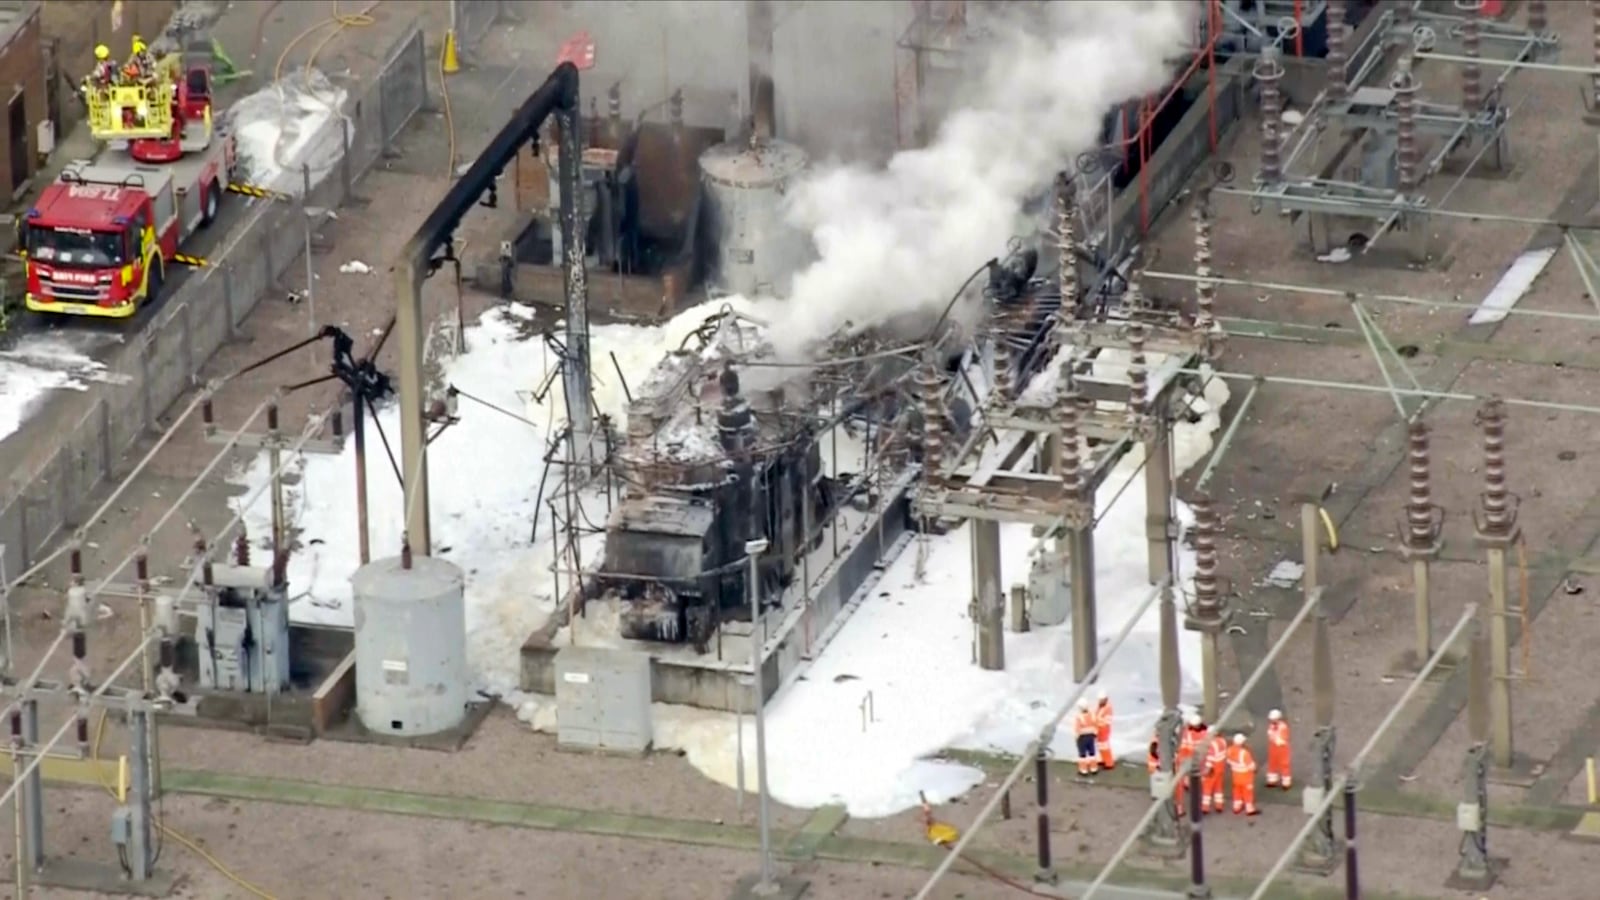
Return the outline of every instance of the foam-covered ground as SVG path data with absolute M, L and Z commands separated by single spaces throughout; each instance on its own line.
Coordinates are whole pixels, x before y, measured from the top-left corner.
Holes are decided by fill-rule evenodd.
M 247 183 L 296 196 L 303 193 L 307 168 L 313 188 L 332 172 L 344 153 L 345 142 L 340 130 L 349 125 L 342 111 L 347 96 L 344 90 L 335 86 L 319 71 L 296 70 L 285 78 L 237 101 L 227 112 L 229 125 L 236 138 L 240 168 Z
M 889 815 L 915 804 L 919 790 L 940 801 L 958 795 L 981 780 L 976 770 L 931 759 L 949 746 L 1018 752 L 1032 738 L 1072 688 L 1068 626 L 1007 635 L 1007 671 L 985 673 L 972 664 L 968 532 L 965 528 L 912 547 L 892 564 L 878 588 L 807 671 L 784 688 L 768 707 L 770 787 L 778 801 L 803 808 L 842 801 L 858 816 Z M 444 364 L 445 378 L 467 393 L 519 414 L 521 420 L 463 401 L 460 421 L 429 449 L 435 552 L 465 569 L 469 657 L 480 688 L 518 705 L 521 716 L 536 728 L 552 728 L 556 713 L 551 699 L 517 692 L 518 647 L 554 608 L 548 521 L 530 543 L 540 481 L 537 463 L 563 418 L 558 396 L 536 403 L 529 394 L 554 362 L 527 334 L 525 317 L 492 310 L 466 331 L 467 353 Z M 351 625 L 349 574 L 356 568 L 356 519 L 352 493 L 353 446 L 342 455 L 303 459 L 289 499 L 299 545 L 289 564 L 295 621 Z M 1146 581 L 1143 490 L 1135 488 L 1109 500 L 1140 465 L 1136 450 L 1108 481 L 1100 500 L 1104 516 L 1096 536 L 1101 639 L 1109 642 L 1150 589 Z M 1136 752 L 1145 744 L 1159 708 L 1156 612 L 1151 607 L 1101 678 L 1118 709 L 1114 744 L 1120 753 Z M 738 782 L 737 736 L 732 715 L 657 705 L 656 747 L 682 750 L 702 773 L 729 786 Z M 713 309 L 701 307 L 657 328 L 605 326 L 592 329 L 594 358 L 616 356 L 629 381 L 637 384 L 666 349 L 676 347 Z M 402 517 L 401 490 L 375 440 L 369 466 L 372 547 L 380 557 L 398 552 Z M 1199 423 L 1179 425 L 1175 438 L 1176 465 L 1186 469 L 1208 451 L 1228 389 L 1218 378 L 1209 384 Z M 1025 580 L 1033 541 L 1025 525 L 1001 530 L 1005 582 Z M 596 401 L 602 411 L 622 416 L 626 398 L 613 372 L 596 370 Z M 270 511 L 260 502 L 245 518 L 258 541 L 268 533 Z M 268 471 L 259 459 L 236 476 L 249 489 L 262 485 Z M 1187 671 L 1194 671 L 1198 645 L 1186 634 L 1180 645 Z M 399 434 L 396 410 L 386 408 L 377 419 L 391 437 Z M 745 764 L 753 768 L 753 732 L 746 721 Z M 602 499 L 587 500 L 591 519 L 604 515 Z M 586 561 L 599 551 L 598 537 L 581 549 Z M 873 718 L 863 725 L 862 705 L 870 694 Z M 1180 572 L 1191 569 L 1191 553 L 1180 551 Z M 1067 738 L 1057 738 L 1056 752 L 1068 752 Z
M 85 353 L 84 349 L 93 339 L 76 341 L 57 335 L 26 335 L 15 349 L 0 353 L 0 439 L 11 436 L 54 390 L 86 390 L 88 382 L 107 379 L 106 367 Z

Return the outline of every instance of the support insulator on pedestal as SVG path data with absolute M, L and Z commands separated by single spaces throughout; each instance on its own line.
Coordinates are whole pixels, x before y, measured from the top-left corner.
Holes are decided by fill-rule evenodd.
M 1070 362 L 1064 363 L 1057 399 L 1057 413 L 1060 425 L 1060 437 L 1057 448 L 1058 456 L 1057 470 L 1061 479 L 1064 498 L 1069 501 L 1083 500 L 1086 489 L 1082 471 L 1082 459 L 1080 451 L 1080 419 L 1082 404 Z
M 248 567 L 250 564 L 250 548 L 248 538 L 246 532 L 241 529 L 240 533 L 236 537 L 234 546 L 235 558 L 235 564 L 241 567 Z
M 1505 420 L 1505 404 L 1497 398 L 1490 398 L 1483 406 L 1478 415 L 1483 437 L 1484 465 L 1484 488 L 1481 498 L 1484 528 L 1492 534 L 1503 534 L 1509 531 L 1514 522 L 1515 515 L 1510 506 L 1504 450 Z
M 1548 14 L 1546 0 L 1527 0 L 1527 26 L 1529 31 L 1540 35 L 1548 29 Z
M 935 366 L 929 363 L 920 370 L 917 377 L 919 404 L 924 424 L 924 476 L 930 479 L 936 477 L 943 459 L 944 422 L 942 412 L 942 381 Z
M 1391 82 L 1391 88 L 1395 91 L 1398 183 L 1399 193 L 1407 195 L 1415 193 L 1419 186 L 1419 154 L 1416 121 L 1416 98 L 1418 84 L 1412 70 L 1412 57 L 1406 56 L 1400 60 L 1397 71 Z
M 1329 100 L 1335 103 L 1343 102 L 1348 94 L 1347 72 L 1348 54 L 1346 43 L 1346 0 L 1328 0 L 1326 11 L 1326 42 L 1327 46 L 1326 61 L 1328 80 L 1327 92 Z
M 1055 178 L 1059 268 L 1058 276 L 1061 301 L 1055 325 L 1059 342 L 1063 332 L 1073 326 L 1078 299 L 1077 254 L 1075 230 L 1073 221 L 1074 205 L 1073 188 L 1070 178 L 1063 171 Z
M 1208 279 L 1212 276 L 1212 230 L 1210 210 L 1206 201 L 1202 198 L 1193 211 L 1195 245 L 1194 258 L 1197 281 L 1197 305 L 1195 323 L 1196 330 L 1206 334 L 1215 327 L 1214 311 L 1216 284 Z
M 1425 423 L 1415 419 L 1408 426 L 1409 495 L 1406 510 L 1408 544 L 1412 549 L 1425 550 L 1431 547 L 1435 540 L 1434 509 L 1431 497 L 1431 458 L 1428 429 Z
M 1474 115 L 1482 110 L 1484 102 L 1481 67 L 1476 61 L 1481 56 L 1481 24 L 1480 19 L 1482 4 L 1476 1 L 1461 5 L 1464 18 L 1461 31 L 1461 40 L 1463 55 L 1475 60 L 1461 65 L 1462 107 L 1467 114 Z
M 993 349 L 994 379 L 995 400 L 1006 401 L 1014 396 L 1015 389 L 1014 378 L 1014 362 L 1011 344 L 1010 311 L 1005 304 L 997 302 L 992 307 L 989 317 L 989 328 Z
M 1281 153 L 1282 147 L 1282 105 L 1280 83 L 1286 73 L 1279 59 L 1279 49 L 1275 46 L 1270 45 L 1263 48 L 1260 57 L 1253 68 L 1253 75 L 1259 85 L 1261 93 L 1261 140 L 1259 177 L 1262 184 L 1271 185 L 1280 183 L 1283 173 Z
M 1135 426 L 1142 424 L 1147 418 L 1149 411 L 1148 393 L 1149 384 L 1145 352 L 1146 326 L 1141 323 L 1135 322 L 1129 326 L 1128 337 L 1130 358 L 1128 370 L 1129 390 L 1128 410 L 1130 418 Z
M 1598 71 L 1600 67 L 1600 0 L 1591 0 L 1590 5 L 1592 17 L 1593 39 L 1593 63 Z M 1591 111 L 1600 112 L 1600 70 L 1591 75 Z
M 1194 546 L 1195 552 L 1195 567 L 1194 583 L 1196 616 L 1203 618 L 1215 618 L 1222 607 L 1220 584 L 1218 573 L 1219 558 L 1216 544 L 1217 524 L 1215 509 L 1209 497 L 1201 495 L 1193 504 L 1195 519 Z

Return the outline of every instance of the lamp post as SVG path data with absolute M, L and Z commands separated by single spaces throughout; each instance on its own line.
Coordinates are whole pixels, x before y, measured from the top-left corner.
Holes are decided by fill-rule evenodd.
M 749 564 L 749 578 L 748 591 L 751 607 L 751 654 L 754 702 L 759 829 L 761 854 L 760 879 L 753 892 L 758 896 L 769 896 L 778 889 L 773 879 L 770 848 L 769 813 L 764 724 L 764 635 L 761 627 L 759 557 L 767 550 L 769 543 L 764 537 L 745 542 L 745 548 Z

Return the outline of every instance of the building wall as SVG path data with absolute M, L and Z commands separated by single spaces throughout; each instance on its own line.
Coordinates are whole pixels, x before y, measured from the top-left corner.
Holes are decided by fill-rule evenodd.
M 25 111 L 26 149 L 23 159 L 16 161 L 30 177 L 37 167 L 37 123 L 45 119 L 47 114 L 44 68 L 41 51 L 40 6 L 35 3 L 19 5 L 18 10 L 22 17 L 17 20 L 9 37 L 0 49 L 0 88 L 3 92 L 4 107 L 0 107 L 0 191 L 9 196 L 15 193 L 13 185 L 13 137 L 9 112 L 11 103 L 20 93 Z
M 102 42 L 111 50 L 113 58 L 124 59 L 130 53 L 132 36 L 136 33 L 151 42 L 164 31 L 178 5 L 177 0 L 49 0 L 42 4 L 41 24 L 46 61 L 53 82 L 49 87 L 59 135 L 83 117 L 84 111 L 74 92 L 83 77 L 89 73 L 94 63 L 93 49 Z

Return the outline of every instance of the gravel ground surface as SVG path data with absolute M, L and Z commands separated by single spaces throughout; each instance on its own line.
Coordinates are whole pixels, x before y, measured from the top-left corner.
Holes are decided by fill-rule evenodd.
M 196 840 L 237 876 L 283 900 L 353 897 L 393 900 L 452 897 L 535 898 L 542 900 L 706 900 L 726 896 L 735 880 L 758 870 L 757 853 L 425 819 L 200 798 L 173 798 L 166 802 L 166 822 L 185 836 Z M 896 867 L 812 861 L 790 871 L 811 883 L 806 897 L 818 900 L 857 900 L 910 897 L 923 881 L 917 872 Z M 82 791 L 57 791 L 50 796 L 48 836 L 54 853 L 99 863 L 115 864 L 102 840 L 112 805 L 109 798 Z M 190 900 L 246 900 L 254 896 L 185 848 L 169 841 L 160 861 L 182 876 L 174 897 Z M 942 886 L 939 899 L 1004 897 L 1006 889 L 987 879 L 955 875 Z M 110 896 L 35 887 L 33 898 L 82 898 Z M 8 816 L 0 832 L 10 849 L 13 835 Z M 9 871 L 13 858 L 8 848 L 0 858 Z
M 229 864 L 281 897 L 368 896 L 708 897 L 721 895 L 754 861 L 753 854 L 267 804 L 172 798 L 168 821 L 201 836 Z M 270 744 L 248 735 L 168 729 L 162 733 L 166 765 L 732 822 L 733 793 L 704 781 L 676 756 L 623 761 L 557 753 L 501 711 L 460 754 L 431 754 L 326 742 L 306 747 Z M 1262 390 L 1212 486 L 1226 520 L 1222 555 L 1248 629 L 1280 629 L 1248 611 L 1293 612 L 1295 592 L 1257 585 L 1277 560 L 1299 557 L 1295 494 L 1356 478 L 1395 412 L 1388 397 L 1268 386 Z M 1360 746 L 1405 685 L 1387 676 L 1395 656 L 1411 644 L 1410 573 L 1392 549 L 1405 488 L 1399 471 L 1371 493 L 1345 526 L 1346 548 L 1324 565 L 1324 583 L 1341 596 L 1334 624 L 1342 759 Z M 400 156 L 361 184 L 367 205 L 344 210 L 322 236 L 332 249 L 314 256 L 318 314 L 366 342 L 393 310 L 382 269 L 447 185 L 449 134 L 437 113 L 425 114 L 402 142 Z M 1418 272 L 1352 263 L 1332 271 L 1292 245 L 1295 232 L 1218 198 L 1217 266 L 1231 276 L 1391 291 L 1476 302 L 1533 233 L 1525 226 L 1436 222 L 1439 262 Z M 1508 179 L 1467 179 L 1448 206 L 1539 216 L 1552 210 L 1592 149 L 1592 137 L 1577 122 L 1570 83 L 1534 73 L 1513 81 L 1518 162 Z M 1583 490 L 1562 490 L 1586 464 L 1592 420 L 1555 412 L 1517 416 L 1507 443 L 1531 553 L 1583 551 L 1569 525 L 1588 498 Z M 1595 697 L 1591 687 L 1575 692 L 1560 677 L 1582 661 L 1581 636 L 1593 632 L 1595 603 L 1588 593 L 1555 601 L 1534 626 L 1534 678 L 1518 687 L 1519 740 L 1532 754 L 1552 754 Z M 1447 509 L 1448 562 L 1436 566 L 1435 628 L 1442 632 L 1484 583 L 1468 529 L 1481 475 L 1471 404 L 1447 403 L 1433 412 L 1437 502 Z M 457 159 L 466 160 L 545 69 L 548 50 L 567 30 L 497 28 L 482 71 L 454 77 Z M 212 454 L 195 425 L 179 434 L 111 514 L 89 526 L 88 571 L 101 576 L 128 551 Z M 1390 890 L 1440 897 L 1459 839 L 1452 822 L 1363 818 L 1363 880 Z M 1105 860 L 1145 806 L 1137 792 L 1086 788 L 1067 781 L 1052 787 L 1057 854 L 1062 860 Z M 1489 898 L 1570 900 L 1594 850 L 1544 834 L 1496 830 L 1491 841 L 1514 865 Z M 1382 383 L 1366 348 L 1237 339 L 1223 364 L 1233 370 Z M 1273 807 L 1256 821 L 1225 820 L 1208 832 L 1208 863 L 1221 875 L 1263 872 L 1302 819 L 1291 807 Z M 1457 390 L 1595 402 L 1596 377 L 1581 370 L 1475 363 Z M 219 353 L 207 374 L 223 374 L 303 337 L 313 325 L 305 308 L 269 296 L 245 327 L 246 340 Z M 1224 315 L 1356 329 L 1336 300 L 1224 288 L 1218 306 Z M 815 897 L 906 897 L 921 883 L 917 873 L 892 868 L 817 864 L 807 868 Z M 186 520 L 212 533 L 229 517 L 230 488 L 214 477 L 150 544 L 158 574 L 172 572 L 190 540 Z M 108 801 L 88 793 L 51 792 L 51 846 L 103 855 Z M 323 373 L 324 351 L 305 351 L 230 385 L 218 399 L 219 423 L 228 428 L 277 386 Z M 18 598 L 20 663 L 30 666 L 57 628 L 63 570 L 59 565 Z M 1302 750 L 1310 732 L 1309 631 L 1283 657 L 1277 671 Z M 113 617 L 95 625 L 91 669 L 103 676 L 130 647 L 134 616 L 129 601 L 112 599 Z M 1425 342 L 1460 325 L 1458 312 L 1385 308 L 1380 319 L 1396 342 Z M 1459 721 L 1416 773 L 1413 789 L 1454 793 L 1466 737 Z M 1492 343 L 1592 350 L 1577 329 L 1512 318 Z M 1585 311 L 1569 262 L 1557 260 L 1525 305 Z M 193 898 L 244 896 L 184 851 L 170 849 Z M 1158 267 L 1186 271 L 1190 238 L 1185 209 L 1153 241 Z M 910 815 L 844 826 L 850 835 L 916 843 L 921 827 Z M 1032 821 L 1021 817 L 984 831 L 979 846 L 1031 854 Z M 1247 121 L 1224 151 L 1242 173 L 1253 172 L 1256 128 Z M 298 422 L 332 395 L 308 390 L 284 403 L 284 422 Z M 482 210 L 460 236 L 469 248 L 490 240 L 498 215 Z M 1584 10 L 1576 4 L 1552 4 L 1552 28 L 1580 34 Z M 295 29 L 280 21 L 268 28 L 260 58 L 266 67 Z M 951 882 L 947 896 L 1004 896 L 992 881 Z M 432 314 L 456 303 L 446 278 L 427 286 Z M 1422 353 L 1411 362 L 1430 386 L 1444 362 Z M 982 801 L 981 795 L 940 813 L 961 826 Z M 339 274 L 337 266 L 354 258 L 380 269 L 367 276 Z M 1233 689 L 1241 680 L 1228 652 L 1223 686 Z M 1032 808 L 1025 784 L 1014 795 L 1019 815 Z M 797 825 L 803 814 L 779 809 L 779 826 Z M 1570 803 L 1584 792 L 1582 774 L 1565 793 Z M 488 301 L 467 292 L 468 318 Z M 1430 188 L 1437 200 L 1453 179 L 1441 176 Z M 1514 802 L 1523 792 L 1496 790 L 1495 802 Z M 303 287 L 294 266 L 282 293 Z

